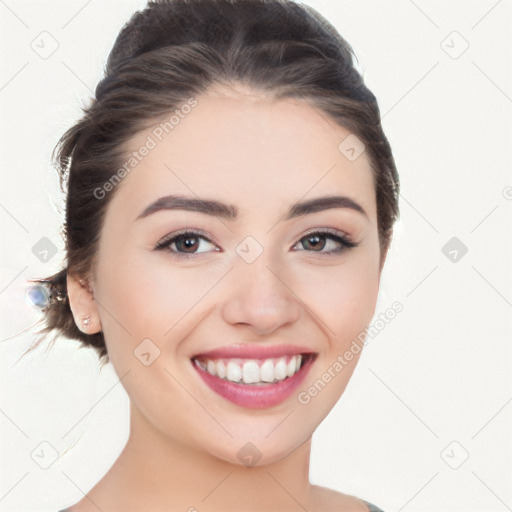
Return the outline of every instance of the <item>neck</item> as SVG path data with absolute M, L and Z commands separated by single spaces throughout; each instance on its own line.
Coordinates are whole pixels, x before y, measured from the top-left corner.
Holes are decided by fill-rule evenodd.
M 89 499 L 105 510 L 180 510 L 189 512 L 218 511 L 226 512 L 243 510 L 249 512 L 256 512 L 272 510 L 295 510 L 305 506 L 311 500 L 313 488 L 309 482 L 309 463 L 311 444 L 310 438 L 290 454 L 276 462 L 262 466 L 251 467 L 222 460 L 209 453 L 168 437 L 153 426 L 132 404 L 130 410 L 130 435 L 125 448 L 105 477 L 88 493 Z

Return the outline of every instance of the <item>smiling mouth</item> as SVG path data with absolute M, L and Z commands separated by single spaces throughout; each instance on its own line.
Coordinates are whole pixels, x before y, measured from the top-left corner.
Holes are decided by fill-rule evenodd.
M 198 367 L 213 376 L 228 382 L 251 386 L 269 386 L 286 380 L 296 375 L 306 363 L 311 362 L 315 359 L 317 354 L 313 353 L 304 353 L 263 359 L 247 358 L 209 358 L 202 356 L 192 357 L 192 363 Z

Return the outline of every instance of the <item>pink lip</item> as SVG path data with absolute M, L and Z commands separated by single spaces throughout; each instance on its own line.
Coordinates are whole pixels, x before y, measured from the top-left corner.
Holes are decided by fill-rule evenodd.
M 313 354 L 311 350 L 305 347 L 300 347 L 292 345 L 260 346 L 252 344 L 248 345 L 238 344 L 228 346 L 216 349 L 196 355 L 192 358 L 207 358 L 211 359 L 218 358 L 240 358 L 263 359 L 286 356 L 284 355 Z
M 193 362 L 193 366 L 205 383 L 215 392 L 226 399 L 238 405 L 249 408 L 258 409 L 267 408 L 277 405 L 287 399 L 295 389 L 299 386 L 306 376 L 317 355 L 311 355 L 304 363 L 298 372 L 292 376 L 274 384 L 270 384 L 263 386 L 240 384 L 228 381 L 212 375 Z

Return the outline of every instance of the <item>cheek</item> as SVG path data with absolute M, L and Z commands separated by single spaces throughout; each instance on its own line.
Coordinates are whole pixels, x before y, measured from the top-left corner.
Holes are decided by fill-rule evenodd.
M 341 265 L 321 268 L 316 267 L 306 274 L 303 274 L 298 282 L 301 290 L 298 294 L 302 301 L 311 309 L 319 324 L 323 329 L 327 336 L 334 344 L 341 345 L 351 341 L 355 337 L 368 325 L 374 315 L 379 287 L 379 279 L 378 258 L 371 255 L 361 254 L 361 258 L 354 258 Z
M 312 418 L 325 417 L 341 397 L 356 367 L 362 352 L 365 330 L 374 315 L 379 286 L 378 258 L 362 255 L 360 259 L 354 259 L 345 265 L 341 265 L 334 271 L 332 267 L 322 280 L 317 279 L 318 286 L 309 286 L 307 294 L 303 292 L 308 298 L 307 304 L 313 311 L 317 324 L 325 333 L 325 343 L 317 361 L 316 367 L 297 394 L 298 402 L 309 411 Z M 318 268 L 315 272 L 318 279 Z
M 123 251 L 124 257 L 115 263 L 112 258 L 103 257 L 102 264 L 98 269 L 98 279 L 102 286 L 97 301 L 105 307 L 100 308 L 103 331 L 112 351 L 124 351 L 129 354 L 145 338 L 151 339 L 163 350 L 165 341 L 171 336 L 175 339 L 187 326 L 188 316 L 221 276 L 218 272 L 209 272 L 206 267 L 192 268 L 181 268 L 163 253 L 152 253 L 147 249 L 128 249 Z
M 151 266 L 143 264 L 136 251 L 116 245 L 115 239 L 111 238 L 100 249 L 100 263 L 97 268 L 97 281 L 101 284 L 98 288 L 97 301 L 104 335 L 110 359 L 114 362 L 123 360 L 126 364 L 130 355 L 133 359 L 133 350 L 146 338 L 152 338 L 158 331 L 155 326 L 150 330 L 153 321 L 149 319 L 147 313 L 153 310 L 160 300 L 160 291 L 157 287 L 162 287 L 163 283 L 152 283 L 148 286 L 147 273 L 151 271 Z M 114 258 L 114 254 L 123 254 L 122 258 Z

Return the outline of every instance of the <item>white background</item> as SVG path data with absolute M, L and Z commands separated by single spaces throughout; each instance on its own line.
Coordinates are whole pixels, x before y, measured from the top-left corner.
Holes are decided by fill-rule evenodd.
M 512 511 L 512 385 L 511 380 L 512 258 L 512 176 L 510 171 L 512 147 L 512 3 L 508 0 L 453 1 L 401 0 L 310 0 L 310 4 L 327 17 L 354 48 L 367 83 L 379 100 L 384 126 L 394 152 L 401 179 L 401 216 L 384 272 L 377 314 L 399 300 L 405 309 L 369 342 L 343 398 L 314 434 L 311 467 L 312 482 L 365 498 L 387 511 Z M 0 354 L 1 358 L 0 428 L 1 438 L 0 511 L 54 511 L 79 500 L 106 472 L 125 444 L 128 432 L 128 399 L 110 364 L 99 372 L 96 354 L 89 349 L 78 350 L 78 342 L 60 339 L 48 353 L 41 347 L 16 362 L 35 338 L 34 330 L 15 336 L 41 318 L 25 301 L 26 279 L 47 276 L 61 268 L 63 254 L 61 201 L 55 169 L 50 167 L 50 153 L 62 133 L 76 121 L 102 75 L 106 57 L 120 28 L 145 1 L 111 0 L 26 1 L 4 0 L 0 2 L 1 63 L 0 76 L 2 186 L 0 192 L 0 220 L 2 229 Z M 30 455 L 47 441 L 60 456 L 48 469 L 41 469 Z M 44 60 L 30 47 L 44 30 L 58 43 L 57 51 Z M 43 264 L 31 250 L 42 237 L 48 237 L 60 251 Z M 441 250 L 455 236 L 469 249 L 453 263 Z

